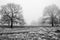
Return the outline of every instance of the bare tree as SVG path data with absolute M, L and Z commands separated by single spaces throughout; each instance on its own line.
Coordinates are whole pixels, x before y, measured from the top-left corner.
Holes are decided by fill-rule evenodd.
M 18 24 L 20 25 L 24 25 L 25 23 L 24 18 L 23 20 L 23 15 L 21 14 L 22 12 L 22 7 L 16 4 L 10 3 L 9 4 L 1 6 L 0 14 L 2 15 L 1 22 L 1 23 L 6 24 L 6 22 L 9 26 L 10 24 L 12 29 L 13 25 L 14 24 L 20 23 Z
M 56 5 L 52 4 L 54 5 L 52 5 L 45 7 L 43 15 L 44 19 L 43 17 L 42 21 L 43 19 L 42 23 L 52 24 L 53 27 L 55 23 L 56 25 L 58 22 L 57 14 L 58 15 L 60 15 L 60 13 L 58 13 L 59 9 Z M 47 17 L 46 18 L 46 16 L 47 16 Z

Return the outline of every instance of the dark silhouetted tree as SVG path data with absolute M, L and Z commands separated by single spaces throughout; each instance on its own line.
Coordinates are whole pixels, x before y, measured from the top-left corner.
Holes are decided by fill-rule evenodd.
M 11 26 L 11 28 L 12 28 L 14 24 L 19 24 L 21 26 L 25 24 L 25 22 L 23 18 L 22 11 L 22 7 L 19 5 L 11 3 L 9 3 L 9 4 L 1 6 L 0 14 L 2 15 L 0 22 L 1 20 L 1 24 L 7 24 Z

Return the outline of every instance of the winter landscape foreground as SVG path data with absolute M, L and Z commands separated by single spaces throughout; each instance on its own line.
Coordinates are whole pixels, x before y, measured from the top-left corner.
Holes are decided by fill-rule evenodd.
M 41 17 L 38 18 L 38 19 L 36 19 L 37 21 L 35 21 L 31 19 L 32 21 L 30 24 L 28 22 L 26 22 L 27 20 L 25 20 L 24 14 L 22 14 L 24 11 L 23 8 L 20 6 L 20 4 L 15 4 L 15 3 L 7 3 L 6 5 L 1 5 L 1 9 L 0 9 L 0 40 L 60 40 L 60 8 L 56 4 L 49 5 L 45 7 L 45 8 L 43 9 L 42 16 L 40 15 Z M 33 17 L 33 18 L 36 18 L 36 17 Z M 35 11 L 33 11 L 34 13 Z M 30 18 L 28 20 L 29 21 Z M 41 11 L 39 10 L 39 11 Z M 37 11 L 36 11 L 38 13 Z M 30 16 L 32 18 L 31 16 Z M 29 7 L 30 8 L 30 7 Z M 28 12 L 28 11 L 27 11 Z M 29 13 L 28 13 L 29 14 Z M 31 14 L 32 15 L 32 14 Z M 33 15 L 34 16 L 34 15 Z M 26 17 L 27 17 L 27 16 Z
M 31 28 L 32 27 L 28 28 L 0 28 L 0 40 L 60 40 L 60 32 L 59 34 L 60 30 L 59 32 L 60 28 L 60 27 L 35 27 Z

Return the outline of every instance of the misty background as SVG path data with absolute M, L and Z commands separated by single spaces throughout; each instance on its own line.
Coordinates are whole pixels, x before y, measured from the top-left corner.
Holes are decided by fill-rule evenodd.
M 24 13 L 22 13 L 27 24 L 30 25 L 32 21 L 38 21 L 39 18 L 42 17 L 44 8 L 47 6 L 54 4 L 56 4 L 59 8 L 60 6 L 60 0 L 0 0 L 0 6 L 3 5 L 7 4 L 8 3 L 13 3 L 21 5 L 23 9 L 22 8 L 23 12 Z

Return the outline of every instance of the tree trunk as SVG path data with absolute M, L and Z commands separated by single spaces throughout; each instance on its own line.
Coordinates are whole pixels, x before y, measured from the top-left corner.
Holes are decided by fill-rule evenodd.
M 54 25 L 54 20 L 53 15 L 52 13 L 51 19 L 52 23 L 52 28 Z
M 13 21 L 11 17 L 11 28 L 13 28 Z
M 52 17 L 52 26 L 54 26 L 53 19 Z
M 11 23 L 11 28 L 13 28 L 13 12 L 12 10 L 12 14 Z

